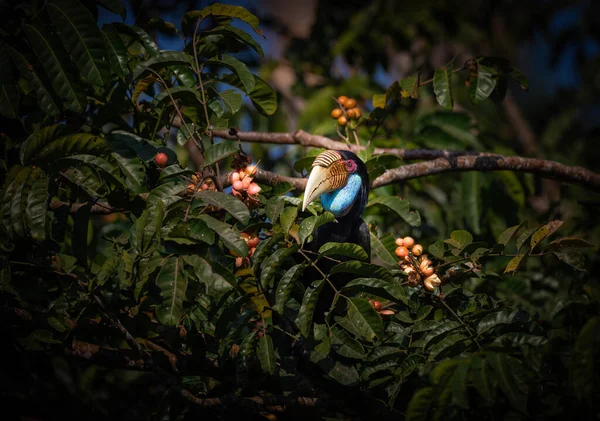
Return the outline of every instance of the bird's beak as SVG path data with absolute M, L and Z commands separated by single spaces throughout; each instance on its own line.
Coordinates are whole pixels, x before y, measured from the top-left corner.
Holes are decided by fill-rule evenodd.
M 334 151 L 326 151 L 317 156 L 313 164 L 313 167 L 306 185 L 302 209 L 304 211 L 310 203 L 318 198 L 323 194 L 343 187 L 348 181 L 349 174 L 345 167 L 341 155 Z

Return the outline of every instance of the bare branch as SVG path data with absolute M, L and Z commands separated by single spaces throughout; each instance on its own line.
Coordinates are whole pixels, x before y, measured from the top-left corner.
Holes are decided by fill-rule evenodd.
M 526 158 L 495 155 L 477 155 L 473 156 L 458 156 L 450 158 L 439 158 L 434 160 L 410 164 L 386 171 L 372 182 L 372 188 L 377 188 L 411 179 L 447 172 L 455 172 L 478 171 L 482 172 L 495 171 L 512 171 L 533 173 L 541 176 L 583 186 L 592 190 L 600 191 L 600 175 L 581 167 L 569 166 L 553 161 Z M 296 190 L 304 190 L 306 183 L 306 178 L 285 177 L 268 171 L 259 170 L 256 179 L 266 184 L 273 185 L 288 182 L 292 184 Z
M 365 150 L 364 146 L 357 147 L 356 145 L 349 144 L 333 140 L 324 136 L 314 135 L 301 130 L 294 133 L 276 132 L 246 132 L 238 131 L 235 136 L 230 135 L 228 131 L 222 130 L 216 130 L 212 132 L 214 136 L 229 140 L 238 140 L 255 143 L 281 144 L 300 145 L 310 147 L 314 147 L 337 150 L 349 150 L 356 153 L 360 150 Z M 466 155 L 494 155 L 469 151 L 438 150 L 430 149 L 379 148 L 374 148 L 374 154 L 391 154 L 396 155 L 407 160 L 417 160 L 434 159 L 442 157 L 447 158 Z

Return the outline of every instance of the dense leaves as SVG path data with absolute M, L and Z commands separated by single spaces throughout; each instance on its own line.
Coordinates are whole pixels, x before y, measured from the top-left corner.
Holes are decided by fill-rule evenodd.
M 573 407 L 588 415 L 596 409 L 600 286 L 588 273 L 595 237 L 584 238 L 566 212 L 537 224 L 524 209 L 534 181 L 509 172 L 497 178 L 467 172 L 450 184 L 443 180 L 414 181 L 370 191 L 364 217 L 370 232 L 372 255 L 354 243 L 324 242 L 317 251 L 308 248 L 318 228 L 337 219 L 317 202 L 304 211 L 291 183 L 258 183 L 254 192 L 233 183 L 254 177 L 246 151 L 259 155 L 270 168 L 282 169 L 281 160 L 298 152 L 254 147 L 234 140 L 237 129 L 229 129 L 229 141 L 215 138 L 215 130 L 249 123 L 279 128 L 281 118 L 277 94 L 266 81 L 271 69 L 257 70 L 250 57 L 263 56 L 258 18 L 243 7 L 216 3 L 184 14 L 181 29 L 159 18 L 133 25 L 111 22 L 99 29 L 97 5 L 76 0 L 48 1 L 43 12 L 31 4 L 20 25 L 2 33 L 0 114 L 19 128 L 3 135 L 3 183 L 0 195 L 0 291 L 6 335 L 19 374 L 3 380 L 8 397 L 38 396 L 18 383 L 32 360 L 47 359 L 70 400 L 102 410 L 105 395 L 135 408 L 121 413 L 110 407 L 107 414 L 135 419 L 153 416 L 161 419 L 216 418 L 263 416 L 269 419 L 271 409 L 288 411 L 312 401 L 319 416 L 409 419 L 481 419 L 492 413 L 503 419 L 553 416 Z M 407 145 L 485 150 L 491 142 L 484 126 L 462 111 L 468 101 L 482 107 L 505 96 L 508 76 L 527 86 L 526 78 L 505 59 L 477 56 L 458 69 L 453 63 L 432 70 L 430 82 L 413 73 L 379 91 L 363 84 L 354 89 L 372 100 L 374 109 L 341 130 L 329 118 L 335 86 L 320 86 L 320 63 L 309 78 L 320 88 L 300 120 L 327 134 L 334 132 L 367 146 L 361 153 L 372 181 L 386 170 L 406 164 L 395 154 L 375 154 L 375 147 L 406 147 L 405 139 L 394 139 L 394 126 L 410 126 Z M 153 35 L 158 29 L 186 37 L 184 51 L 161 50 Z M 426 250 L 407 248 L 408 257 L 397 257 L 397 239 L 410 236 Z M 320 149 L 302 153 L 293 168 L 299 172 L 308 170 Z M 97 1 L 98 5 L 125 18 L 127 9 L 118 1 Z M 116 395 L 119 387 L 139 391 L 134 402 Z M 388 117 L 394 119 L 385 139 L 375 136 Z M 345 37 L 335 43 L 341 53 L 356 41 Z M 314 122 L 321 101 L 325 103 L 324 124 Z M 434 108 L 422 114 L 415 104 L 422 98 Z M 431 82 L 437 103 L 421 92 Z M 462 77 L 468 87 L 457 88 L 454 82 Z M 434 285 L 423 282 L 431 275 L 440 280 Z M 357 31 L 365 23 L 363 15 L 356 19 Z

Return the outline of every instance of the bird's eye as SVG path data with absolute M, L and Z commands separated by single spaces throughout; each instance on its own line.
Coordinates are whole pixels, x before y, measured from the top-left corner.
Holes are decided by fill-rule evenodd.
M 356 163 L 352 160 L 346 160 L 345 162 L 345 166 L 348 173 L 354 173 L 357 169 L 357 167 Z

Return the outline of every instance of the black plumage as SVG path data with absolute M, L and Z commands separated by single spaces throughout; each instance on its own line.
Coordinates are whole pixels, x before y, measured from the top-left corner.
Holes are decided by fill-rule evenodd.
M 327 223 L 319 227 L 313 235 L 313 240 L 307 245 L 307 249 L 317 253 L 321 246 L 329 242 L 352 243 L 360 245 L 367 253 L 369 263 L 371 251 L 370 236 L 368 227 L 361 216 L 367 204 L 370 184 L 367 167 L 354 153 L 347 151 L 336 151 L 341 155 L 343 160 L 353 160 L 356 164 L 355 173 L 361 177 L 362 181 L 360 188 L 349 210 L 345 215 L 337 217 L 336 221 Z M 320 259 L 317 264 L 320 270 L 310 267 L 305 273 L 304 282 L 307 287 L 313 282 L 323 278 L 321 272 L 328 274 L 333 267 L 340 261 L 349 260 L 344 256 L 332 256 L 336 261 L 329 259 Z M 321 324 L 325 317 L 325 313 L 329 310 L 335 293 L 328 282 L 321 292 L 314 313 L 314 321 Z M 351 274 L 345 273 L 341 273 L 328 276 L 330 280 L 337 290 L 356 277 Z

